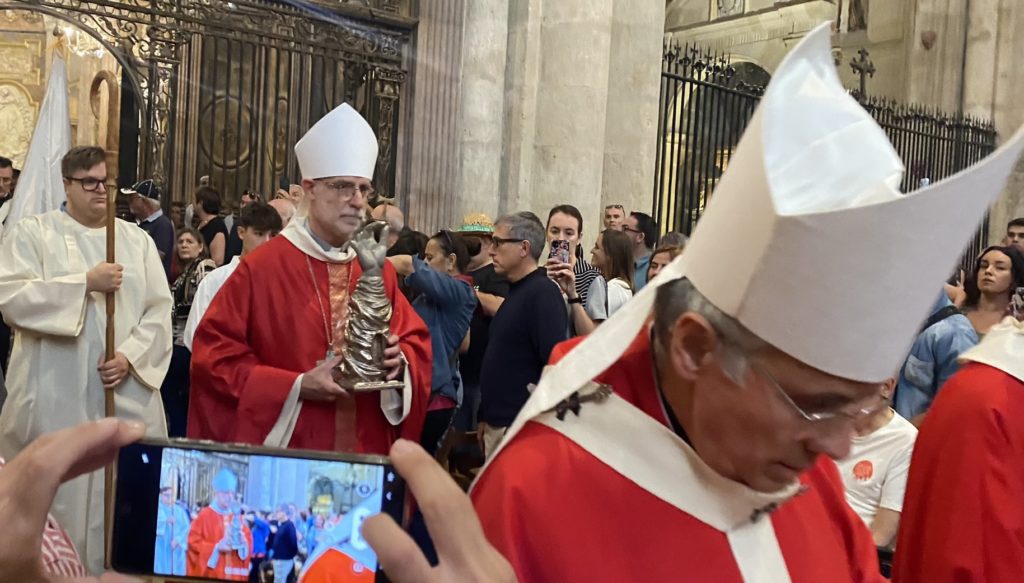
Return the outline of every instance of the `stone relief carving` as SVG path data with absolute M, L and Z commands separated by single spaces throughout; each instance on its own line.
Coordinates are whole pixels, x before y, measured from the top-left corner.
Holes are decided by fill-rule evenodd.
M 16 167 L 24 167 L 24 158 L 27 152 L 31 138 L 36 114 L 36 105 L 23 87 L 12 81 L 0 81 L 0 129 L 0 152 L 10 153 Z

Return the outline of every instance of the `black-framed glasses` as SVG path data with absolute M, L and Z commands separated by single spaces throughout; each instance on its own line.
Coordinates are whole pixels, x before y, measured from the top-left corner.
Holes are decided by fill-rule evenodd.
M 254 201 L 259 202 L 263 200 L 263 196 L 259 192 L 247 190 L 244 190 L 242 194 L 249 197 Z
M 77 178 L 68 176 L 64 176 L 65 179 L 74 182 L 79 182 L 84 190 L 96 192 L 96 191 L 105 190 L 105 183 L 108 178 L 98 179 L 91 177 Z
M 496 237 L 492 236 L 491 239 L 495 246 L 499 246 L 503 244 L 510 243 L 514 243 L 518 244 L 526 241 L 525 239 L 513 238 L 506 238 Z
M 628 226 L 624 225 L 623 224 L 622 229 L 622 230 L 628 232 L 639 233 L 643 232 L 638 229 L 632 228 Z
M 344 180 L 330 181 L 320 179 L 315 181 L 324 186 L 338 195 L 344 200 L 350 200 L 358 191 L 363 197 L 365 201 L 374 195 L 376 191 L 371 185 L 358 185 Z

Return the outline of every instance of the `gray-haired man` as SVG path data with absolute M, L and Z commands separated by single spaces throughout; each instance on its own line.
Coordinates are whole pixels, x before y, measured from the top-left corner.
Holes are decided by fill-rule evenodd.
M 496 273 L 505 275 L 510 285 L 509 293 L 491 323 L 489 343 L 482 362 L 480 379 L 481 393 L 479 432 L 482 448 L 487 455 L 495 450 L 505 430 L 512 422 L 529 397 L 529 385 L 537 382 L 554 346 L 567 338 L 567 314 L 560 290 L 546 275 L 546 270 L 537 266 L 545 241 L 545 228 L 534 213 L 522 212 L 500 217 L 495 225 L 491 254 Z

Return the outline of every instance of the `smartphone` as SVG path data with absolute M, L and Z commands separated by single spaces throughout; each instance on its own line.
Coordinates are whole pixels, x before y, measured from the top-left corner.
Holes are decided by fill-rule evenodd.
M 571 245 L 569 240 L 552 240 L 550 250 L 549 259 L 556 258 L 562 263 L 570 263 L 570 251 Z
M 166 440 L 144 440 L 122 448 L 117 459 L 113 510 L 106 566 L 123 574 L 181 581 L 274 581 L 273 568 L 292 570 L 294 581 L 370 582 L 386 580 L 371 549 L 359 532 L 365 518 L 384 512 L 402 524 L 406 486 L 386 457 L 269 448 L 178 439 Z M 274 545 L 285 550 L 277 556 L 292 561 L 281 566 L 271 562 L 270 552 Z
M 1024 321 L 1024 287 L 1017 287 L 1011 298 L 1011 301 L 1009 307 L 1009 312 L 1015 319 Z

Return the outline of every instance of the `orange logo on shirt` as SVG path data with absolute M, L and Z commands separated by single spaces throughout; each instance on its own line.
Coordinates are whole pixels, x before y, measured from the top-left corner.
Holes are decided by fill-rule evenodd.
M 873 475 L 873 464 L 867 460 L 863 460 L 856 464 L 853 469 L 853 474 L 855 478 L 861 481 L 868 481 Z

